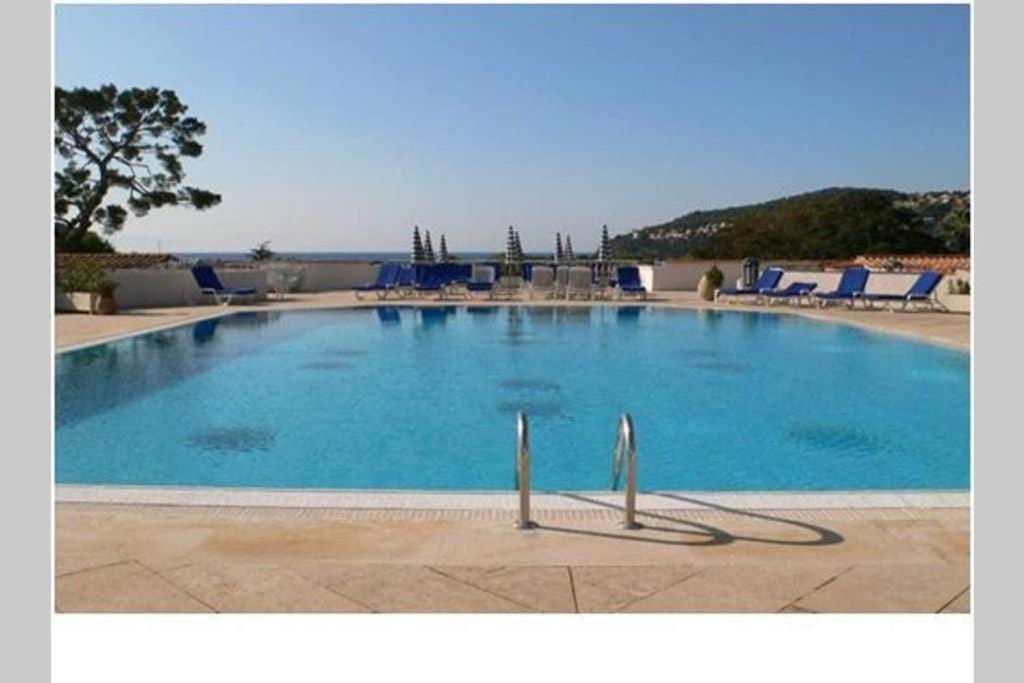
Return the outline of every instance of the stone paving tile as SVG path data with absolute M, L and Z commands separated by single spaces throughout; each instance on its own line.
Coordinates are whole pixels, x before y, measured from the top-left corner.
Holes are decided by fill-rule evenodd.
M 59 577 L 69 574 L 89 569 L 93 569 L 124 562 L 128 559 L 115 552 L 62 552 L 56 554 L 55 567 L 55 576 Z
M 270 565 L 230 564 L 192 564 L 160 573 L 167 579 L 220 612 L 329 612 L 334 613 L 367 612 L 367 608 L 282 567 Z
M 321 563 L 302 570 L 305 576 L 379 612 L 420 613 L 488 613 L 525 612 L 529 609 L 512 601 L 443 575 L 425 566 L 391 565 L 325 565 Z
M 961 594 L 944 607 L 941 611 L 943 613 L 971 613 L 971 593 L 969 589 Z
M 576 611 L 572 582 L 567 567 L 452 567 L 445 566 L 434 568 L 446 575 L 503 597 L 511 601 L 537 611 L 563 613 Z
M 941 563 L 858 565 L 829 584 L 797 601 L 796 606 L 818 612 L 936 612 L 941 609 L 969 585 L 970 577 L 969 562 L 955 564 Z
M 62 612 L 111 612 L 130 613 L 153 612 L 210 612 L 209 607 L 175 586 L 157 574 L 135 562 L 125 562 L 82 571 L 56 578 L 56 608 Z
M 636 601 L 685 579 L 697 570 L 691 565 L 666 565 L 662 566 L 573 566 L 571 570 L 579 612 L 602 613 L 614 612 Z
M 774 565 L 722 565 L 706 567 L 685 580 L 624 607 L 625 612 L 667 612 L 671 613 L 710 612 L 777 612 L 813 590 L 847 568 L 840 565 L 793 565 L 778 564 Z

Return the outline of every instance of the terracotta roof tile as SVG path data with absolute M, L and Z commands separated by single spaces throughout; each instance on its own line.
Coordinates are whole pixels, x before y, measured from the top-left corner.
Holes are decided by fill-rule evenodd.
M 170 266 L 178 262 L 171 254 L 156 254 L 134 253 L 127 254 L 117 253 L 57 253 L 56 258 L 56 268 L 59 269 L 71 263 L 81 263 L 96 266 L 107 270 L 126 269 L 144 269 Z
M 970 270 L 970 255 L 961 255 L 942 254 L 938 255 L 863 255 L 856 258 L 854 262 L 872 269 L 885 270 L 896 264 L 895 270 L 916 271 L 934 270 L 943 273 L 949 273 L 961 270 Z

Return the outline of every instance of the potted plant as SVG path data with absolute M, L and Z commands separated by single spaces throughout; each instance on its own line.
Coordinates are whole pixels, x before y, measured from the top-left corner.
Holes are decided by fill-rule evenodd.
M 698 282 L 697 291 L 700 297 L 707 301 L 713 301 L 715 297 L 715 293 L 722 285 L 724 281 L 724 274 L 716 265 L 712 265 L 704 274 Z
M 119 284 L 109 279 L 102 279 L 97 283 L 95 292 L 98 297 L 98 302 L 96 303 L 95 312 L 99 314 L 108 315 L 117 313 L 117 304 L 115 296 L 115 290 Z
M 94 313 L 97 309 L 99 300 L 98 286 L 104 279 L 103 270 L 94 264 L 83 262 L 73 262 L 57 270 L 57 309 L 62 310 Z

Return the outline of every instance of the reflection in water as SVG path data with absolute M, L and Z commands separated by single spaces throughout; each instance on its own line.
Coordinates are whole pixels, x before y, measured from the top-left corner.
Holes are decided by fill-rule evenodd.
M 280 311 L 268 311 L 264 312 L 254 311 L 242 311 L 219 319 L 225 327 L 242 328 L 264 327 L 278 321 L 282 314 Z
M 757 312 L 747 313 L 740 316 L 740 331 L 746 336 L 753 336 L 763 331 L 765 328 L 778 326 L 787 317 L 781 315 Z
M 281 313 L 239 312 L 207 320 L 58 354 L 55 360 L 55 422 L 59 428 L 128 403 L 137 398 L 168 387 L 246 354 L 259 352 L 291 337 L 302 334 L 312 325 L 318 325 L 317 319 L 321 314 L 292 313 L 292 325 L 273 324 L 281 317 Z M 251 327 L 266 327 L 260 334 L 252 334 Z M 214 347 L 227 349 L 228 353 L 210 352 Z
M 467 306 L 465 309 L 467 313 L 475 315 L 481 315 L 485 316 L 497 313 L 500 307 L 496 306 Z
M 178 340 L 178 335 L 170 331 L 165 332 L 155 332 L 138 337 L 133 339 L 138 339 L 140 343 L 155 348 L 166 348 L 175 345 Z
M 698 320 L 702 328 L 711 331 L 717 329 L 724 319 L 724 314 L 720 311 L 712 309 L 697 309 L 696 312 Z
M 638 322 L 642 312 L 646 310 L 646 307 L 642 306 L 619 306 L 616 313 L 616 317 L 619 322 Z
M 427 328 L 446 324 L 448 317 L 455 314 L 457 310 L 455 306 L 439 306 L 437 307 L 425 307 L 420 309 L 420 320 L 422 327 Z
M 392 306 L 379 306 L 374 309 L 380 323 L 387 325 L 388 324 L 400 324 L 400 319 L 399 308 Z
M 529 318 L 533 324 L 553 324 L 557 318 L 557 308 L 549 306 L 532 306 L 527 309 Z
M 592 312 L 590 306 L 568 306 L 559 309 L 559 321 L 570 323 L 586 323 L 590 321 Z
M 197 322 L 193 327 L 192 332 L 192 336 L 195 343 L 200 344 L 206 343 L 212 341 L 216 330 L 221 321 L 220 317 Z
M 508 345 L 517 346 L 527 344 L 534 341 L 528 333 L 525 326 L 525 317 L 521 308 L 517 306 L 507 308 L 507 323 L 504 340 Z
M 112 345 L 102 344 L 70 352 L 62 355 L 57 365 L 57 374 L 80 368 L 84 368 L 104 362 L 108 367 L 112 368 L 117 364 L 118 353 Z

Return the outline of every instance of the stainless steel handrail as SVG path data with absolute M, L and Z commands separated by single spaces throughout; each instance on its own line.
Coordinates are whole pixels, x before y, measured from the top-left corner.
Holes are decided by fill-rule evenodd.
M 515 485 L 519 493 L 519 516 L 516 523 L 518 529 L 531 529 L 537 526 L 530 518 L 530 453 L 528 420 L 525 414 L 521 411 L 517 413 L 517 435 L 515 469 Z
M 621 480 L 623 459 L 626 461 L 626 482 L 623 527 L 627 529 L 637 529 L 643 526 L 635 521 L 636 509 L 636 446 L 634 425 L 631 416 L 627 413 L 623 413 L 620 419 L 613 456 L 611 487 L 613 491 L 618 489 Z

